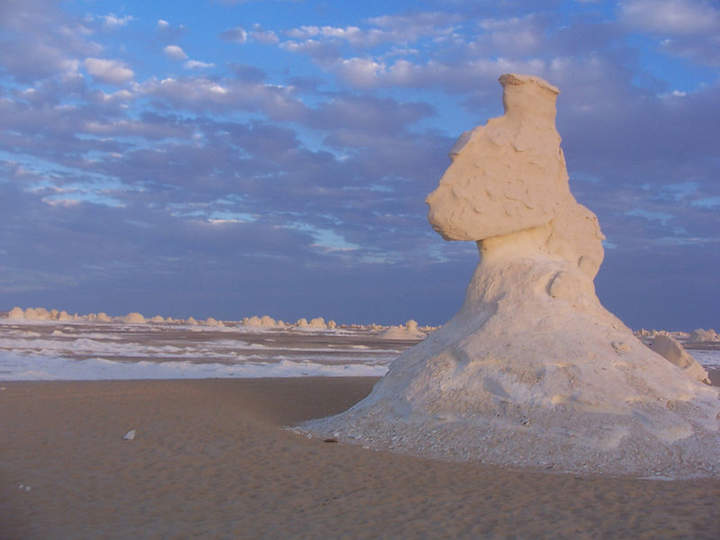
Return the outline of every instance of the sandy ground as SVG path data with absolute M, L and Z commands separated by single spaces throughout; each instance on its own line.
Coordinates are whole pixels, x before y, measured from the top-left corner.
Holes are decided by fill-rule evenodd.
M 299 436 L 281 426 L 341 411 L 368 393 L 375 378 L 298 378 L 292 379 L 0 383 L 0 535 L 2 539 L 51 538 L 430 538 L 720 538 L 720 480 L 701 480 L 668 482 L 618 478 L 597 478 L 509 470 L 476 463 L 447 463 L 391 454 Z M 137 429 L 137 439 L 128 442 L 121 437 L 130 429 Z

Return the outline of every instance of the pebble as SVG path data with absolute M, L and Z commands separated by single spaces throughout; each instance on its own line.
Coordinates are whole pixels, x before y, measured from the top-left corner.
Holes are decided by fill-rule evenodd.
M 122 437 L 125 440 L 134 440 L 134 439 L 136 435 L 136 431 L 137 430 L 133 429 L 129 431 Z

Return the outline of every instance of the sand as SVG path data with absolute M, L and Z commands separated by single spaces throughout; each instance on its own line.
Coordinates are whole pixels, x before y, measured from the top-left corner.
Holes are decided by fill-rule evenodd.
M 506 538 L 720 538 L 720 480 L 664 481 L 591 477 L 511 470 L 475 463 L 451 463 L 367 450 L 357 446 L 310 440 L 281 427 L 298 421 L 339 412 L 367 395 L 376 378 L 299 378 L 237 380 L 60 382 L 0 383 L 0 501 L 0 538 L 289 538 L 390 538 L 489 537 Z M 121 438 L 132 428 L 137 432 L 132 442 Z

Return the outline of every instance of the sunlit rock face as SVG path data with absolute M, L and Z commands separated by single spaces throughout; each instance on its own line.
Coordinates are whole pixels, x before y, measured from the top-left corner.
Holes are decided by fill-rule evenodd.
M 569 189 L 565 160 L 555 125 L 557 88 L 536 77 L 508 74 L 499 78 L 504 90 L 505 114 L 461 136 L 450 153 L 452 163 L 443 176 L 436 190 L 426 198 L 430 209 L 428 218 L 433 228 L 447 240 L 466 240 L 479 241 L 537 228 L 545 251 L 576 263 L 591 278 L 595 276 L 603 258 L 602 235 L 595 215 L 575 200 Z
M 505 114 L 463 135 L 450 153 L 452 161 L 435 191 L 427 197 L 430 225 L 447 240 L 477 241 L 480 258 L 459 313 L 424 341 L 398 357 L 370 395 L 344 414 L 307 423 L 307 429 L 375 447 L 446 459 L 479 460 L 494 463 L 567 471 L 658 476 L 720 476 L 720 403 L 718 391 L 646 347 L 619 319 L 605 309 L 596 296 L 593 281 L 603 258 L 602 235 L 595 215 L 575 200 L 570 191 L 567 172 L 555 123 L 557 88 L 536 77 L 508 74 L 499 78 L 504 90 Z

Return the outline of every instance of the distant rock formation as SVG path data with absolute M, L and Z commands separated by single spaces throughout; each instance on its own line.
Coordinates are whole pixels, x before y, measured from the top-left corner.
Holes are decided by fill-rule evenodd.
M 123 322 L 131 324 L 143 324 L 146 322 L 145 318 L 141 313 L 135 312 L 131 312 L 126 315 L 122 318 Z
M 223 327 L 225 326 L 223 322 L 216 319 L 212 317 L 208 317 L 204 322 L 205 326 L 218 327 Z
M 709 342 L 711 343 L 720 342 L 720 335 L 713 329 L 697 329 L 689 334 L 688 341 L 694 343 L 705 343 Z
M 640 342 L 628 327 L 603 307 L 596 296 L 593 280 L 603 259 L 602 235 L 595 215 L 575 200 L 569 189 L 566 165 L 555 124 L 557 88 L 536 77 L 510 74 L 501 76 L 505 114 L 461 136 L 451 153 L 452 162 L 437 187 L 428 197 L 430 223 L 445 239 L 477 241 L 480 259 L 459 312 L 447 324 L 396 359 L 368 397 L 340 415 L 307 423 L 308 430 L 369 446 L 428 456 L 570 471 L 617 474 L 683 476 L 720 476 L 720 402 L 717 389 L 697 381 L 690 370 L 678 367 Z
M 384 339 L 397 340 L 410 340 L 423 339 L 426 337 L 426 333 L 419 330 L 418 323 L 414 320 L 408 320 L 404 326 L 392 326 L 387 329 L 380 332 L 378 336 Z

